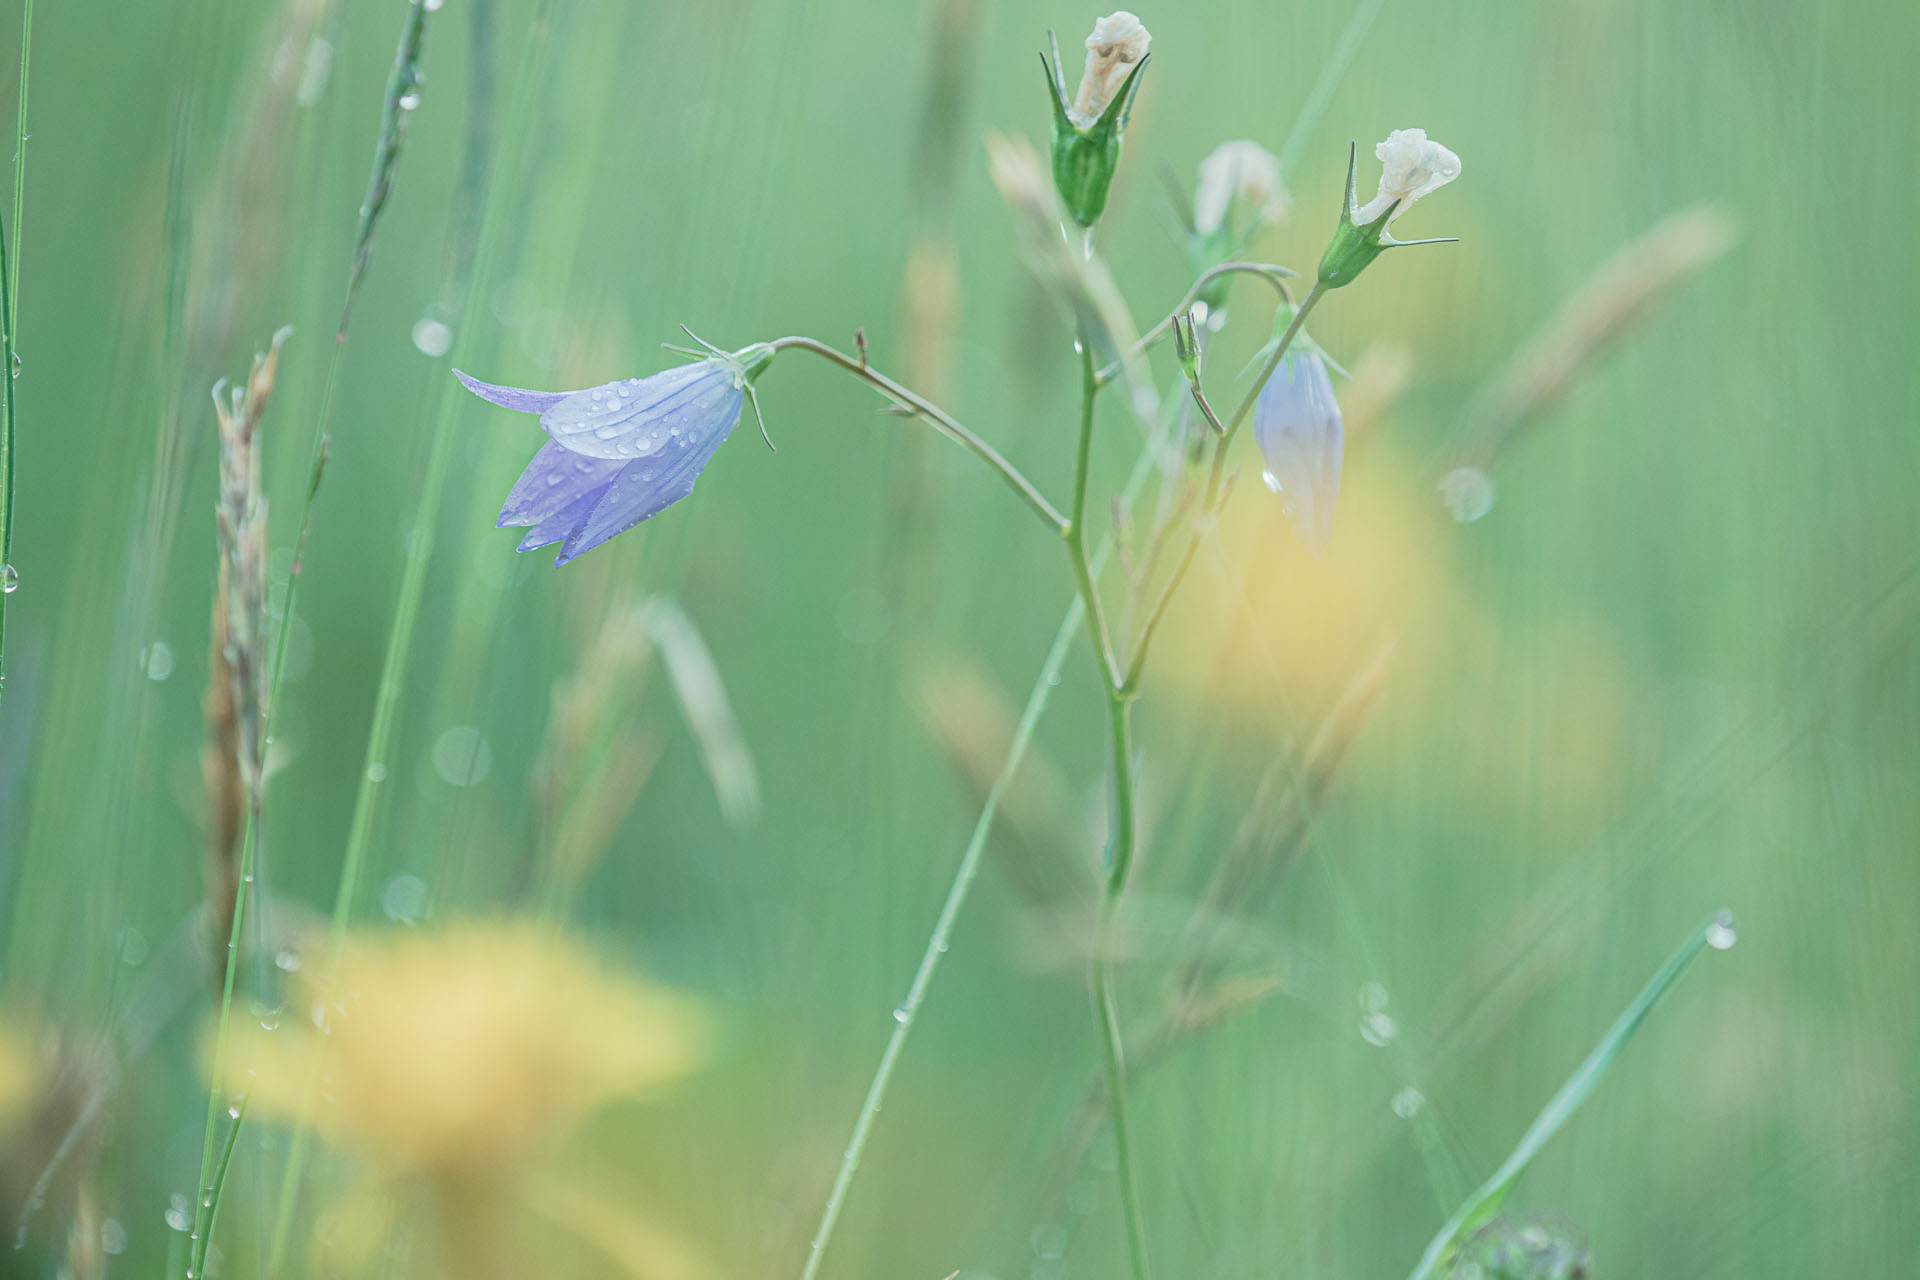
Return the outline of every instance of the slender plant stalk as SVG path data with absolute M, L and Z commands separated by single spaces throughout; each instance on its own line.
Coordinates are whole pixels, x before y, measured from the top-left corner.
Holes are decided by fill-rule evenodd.
M 216 1140 L 223 1101 L 228 1094 L 226 1077 L 231 1013 L 237 976 L 240 942 L 245 924 L 246 909 L 254 879 L 255 837 L 259 815 L 259 800 L 257 791 L 249 813 L 226 948 L 222 993 L 203 1146 L 199 1185 L 185 1272 L 186 1280 L 200 1280 L 208 1241 L 239 1126 L 238 1108 L 244 1106 L 244 1098 L 231 1116 L 224 1157 L 216 1154 Z
M 12 251 L 13 275 L 7 298 L 9 309 L 18 314 L 19 271 L 24 193 L 25 147 L 27 136 L 27 119 L 33 0 L 25 0 L 22 18 L 20 81 L 17 114 L 16 147 L 14 162 Z
M 11 561 L 11 548 L 14 517 L 15 432 L 14 343 L 13 309 L 10 302 L 8 260 L 4 228 L 0 228 L 0 366 L 0 384 L 5 384 L 0 391 L 0 693 L 4 692 L 4 640 L 6 600 L 18 581 Z
M 906 412 L 928 419 L 938 430 L 965 447 L 994 469 L 1055 533 L 1066 534 L 1070 524 L 1018 469 L 987 443 L 939 407 L 870 367 L 864 358 L 850 356 L 812 338 L 790 335 L 768 344 L 777 351 L 791 349 L 804 350 L 820 356 L 871 385 Z
M 1125 1079 L 1125 1056 L 1109 947 L 1113 922 L 1127 885 L 1135 848 L 1135 820 L 1131 755 L 1130 700 L 1126 694 L 1098 590 L 1097 579 L 1085 550 L 1086 497 L 1096 399 L 1102 384 L 1084 331 L 1079 342 L 1082 373 L 1082 407 L 1074 480 L 1073 516 L 1066 537 L 1108 706 L 1114 803 L 1104 886 L 1090 967 L 1090 984 L 1101 1033 L 1109 1117 L 1115 1142 L 1116 1166 L 1133 1280 L 1147 1280 L 1150 1270 L 1144 1221 L 1133 1154 L 1132 1132 Z
M 1085 615 L 1083 599 L 1076 594 L 1065 613 L 1023 709 L 1002 768 L 991 785 L 905 999 L 894 1011 L 894 1026 L 855 1123 L 812 1241 L 801 1280 L 815 1280 L 875 1121 L 883 1104 L 895 1066 L 917 1021 L 922 1002 L 943 957 L 947 954 L 957 921 L 977 873 L 1004 794 L 1020 768 L 1037 725 L 1046 708 Z M 1123 501 L 1133 501 L 1154 473 L 1152 449 L 1142 449 L 1123 492 Z M 1096 577 L 1111 556 L 1113 541 L 1109 536 L 1097 546 L 1090 560 Z
M 33 1 L 27 0 L 23 8 L 19 89 L 14 166 L 11 253 L 6 242 L 6 229 L 0 226 L 0 379 L 4 379 L 4 393 L 0 395 L 0 695 L 4 694 L 4 651 L 6 599 L 17 581 L 11 555 L 15 502 L 15 351 L 21 230 L 23 210 L 25 154 Z

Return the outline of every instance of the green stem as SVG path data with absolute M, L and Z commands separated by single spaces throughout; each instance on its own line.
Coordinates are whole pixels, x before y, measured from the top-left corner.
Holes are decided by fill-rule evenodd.
M 868 383 L 902 408 L 931 422 L 938 430 L 965 447 L 994 469 L 1055 533 L 1065 535 L 1069 527 L 1067 520 L 1014 465 L 984 440 L 933 403 L 870 367 L 863 357 L 853 357 L 807 336 L 788 336 L 767 344 L 777 351 L 790 349 L 805 350 L 821 357 Z
M 1084 331 L 1079 342 L 1082 370 L 1082 408 L 1075 470 L 1072 514 L 1066 537 L 1108 705 L 1114 802 L 1112 830 L 1102 902 L 1090 966 L 1090 982 L 1101 1035 L 1110 1123 L 1115 1141 L 1116 1163 L 1132 1280 L 1147 1280 L 1150 1271 L 1145 1227 L 1136 1174 L 1125 1074 L 1124 1048 L 1111 963 L 1111 932 L 1134 860 L 1135 820 L 1131 757 L 1130 699 L 1125 695 L 1094 572 L 1085 550 L 1085 518 L 1095 400 L 1102 383 Z
M 239 1125 L 239 1116 L 234 1114 L 224 1154 L 215 1151 L 223 1098 L 227 1095 L 226 1082 L 231 1015 L 246 908 L 253 883 L 256 835 L 259 819 L 259 798 L 257 793 L 250 807 L 244 838 L 232 917 L 226 947 L 222 992 L 203 1145 L 198 1197 L 195 1204 L 194 1223 L 185 1272 L 186 1280 L 197 1280 L 204 1261 L 207 1241 Z
M 1179 303 L 1137 341 L 1130 350 L 1133 355 L 1143 353 L 1167 334 L 1178 319 L 1185 315 L 1213 280 L 1228 274 L 1249 274 L 1266 280 L 1285 293 L 1283 281 L 1296 275 L 1291 269 L 1272 264 L 1231 261 L 1213 266 L 1198 276 Z M 1113 380 L 1123 367 L 1124 361 L 1118 360 L 1098 370 L 1098 381 L 1103 385 Z
M 1126 672 L 1119 685 L 1122 698 L 1137 699 L 1151 645 L 1174 596 L 1197 555 L 1200 543 L 1212 527 L 1225 499 L 1225 461 L 1234 436 L 1304 324 L 1305 319 L 1326 291 L 1324 286 L 1317 282 L 1300 304 L 1260 374 L 1227 425 L 1220 429 L 1197 384 L 1193 393 L 1211 423 L 1216 426 L 1214 449 L 1203 501 L 1189 527 L 1188 537 L 1180 558 L 1149 611 Z
M 15 427 L 15 325 L 17 316 L 20 239 L 22 225 L 27 111 L 33 2 L 26 0 L 22 18 L 20 77 L 14 164 L 12 242 L 9 254 L 5 228 L 0 225 L 0 381 L 4 381 L 4 393 L 0 395 L 0 693 L 4 693 L 4 648 L 6 596 L 18 581 L 10 562 L 14 515 L 15 471 L 14 443 Z
M 1120 673 L 1109 627 L 1087 553 L 1085 515 L 1096 396 L 1102 384 L 1093 362 L 1091 344 L 1083 331 L 1079 341 L 1082 372 L 1082 406 L 1075 467 L 1071 516 L 1063 531 L 1081 597 L 1085 605 L 1089 631 L 1101 671 L 1104 686 L 1110 693 L 1120 686 Z
M 883 1105 L 892 1076 L 940 962 L 946 954 L 961 911 L 974 882 L 1003 796 L 1021 766 L 1038 722 L 1047 705 L 1085 615 L 1084 599 L 1077 594 L 1065 613 L 1027 699 L 1005 759 L 981 809 L 907 995 L 894 1012 L 894 1026 L 860 1110 L 818 1224 L 802 1274 L 802 1280 L 816 1279 L 875 1121 Z M 1154 471 L 1151 450 L 1141 451 L 1123 493 L 1123 501 L 1133 501 Z M 1091 563 L 1095 577 L 1105 565 L 1114 547 L 1110 536 L 1095 549 Z

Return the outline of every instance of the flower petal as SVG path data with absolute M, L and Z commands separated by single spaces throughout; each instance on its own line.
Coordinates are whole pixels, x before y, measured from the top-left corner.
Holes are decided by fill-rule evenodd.
M 455 375 L 467 389 L 479 397 L 499 406 L 522 412 L 541 413 L 557 405 L 573 393 L 565 392 L 546 392 L 496 385 L 480 381 L 456 369 Z
M 632 459 L 657 455 L 672 441 L 709 428 L 718 414 L 737 418 L 744 396 L 732 364 L 717 358 L 674 367 L 644 379 L 623 380 L 573 393 L 541 415 L 542 425 L 554 440 L 577 453 L 604 459 Z
M 589 497 L 596 501 L 621 468 L 623 463 L 585 457 L 550 441 L 543 445 L 526 467 L 504 502 L 498 521 L 499 527 L 537 525 Z
M 698 430 L 684 430 L 673 437 L 664 457 L 638 459 L 623 466 L 584 522 L 571 534 L 556 561 L 557 567 L 660 512 L 692 493 L 695 481 L 739 419 L 743 393 L 735 389 L 730 410 L 710 415 Z
M 1263 477 L 1270 489 L 1283 496 L 1283 514 L 1316 556 L 1323 554 L 1330 540 L 1341 473 L 1344 432 L 1340 411 L 1324 361 L 1318 354 L 1308 351 L 1288 354 L 1260 393 L 1254 411 L 1254 434 L 1267 466 Z

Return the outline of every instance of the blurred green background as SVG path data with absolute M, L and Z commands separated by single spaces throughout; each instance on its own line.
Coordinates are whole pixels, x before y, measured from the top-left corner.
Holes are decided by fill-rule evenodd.
M 1293 548 L 1247 444 L 1228 534 L 1201 560 L 1138 715 L 1148 827 L 1124 1005 L 1143 1028 L 1165 999 L 1209 872 L 1348 682 L 1392 636 L 1392 667 L 1303 843 L 1271 891 L 1230 902 L 1232 964 L 1262 997 L 1141 1064 L 1134 1091 L 1154 1250 L 1163 1275 L 1400 1275 L 1672 946 L 1712 908 L 1735 909 L 1741 943 L 1702 962 L 1521 1186 L 1514 1207 L 1571 1223 L 1604 1275 L 1907 1275 L 1920 1255 L 1920 1029 L 1917 419 L 1913 130 L 1920 10 L 1908 3 L 1387 0 L 1293 156 L 1294 211 L 1252 253 L 1308 270 L 1334 221 L 1348 140 L 1371 141 L 1416 124 L 1461 153 L 1465 173 L 1400 228 L 1462 243 L 1389 257 L 1316 313 L 1315 337 L 1350 368 L 1374 345 L 1406 351 L 1407 389 L 1352 443 L 1334 554 L 1316 567 Z M 631 712 L 657 760 L 571 912 L 582 935 L 708 1003 L 722 1032 L 708 1067 L 668 1098 L 616 1108 L 565 1149 L 608 1195 L 695 1241 L 718 1275 L 792 1275 L 978 804 L 930 702 L 991 722 L 1024 699 L 1073 588 L 1065 562 L 989 473 L 816 362 L 789 355 L 758 384 L 776 455 L 743 426 L 685 504 L 557 574 L 492 518 L 538 438 L 531 422 L 460 396 L 455 454 L 356 921 L 491 914 L 515 902 L 542 817 L 529 791 L 556 690 L 619 602 L 671 592 L 708 642 L 761 780 L 757 821 L 725 821 L 694 741 L 657 670 Z M 505 2 L 477 46 L 475 0 L 447 0 L 426 31 L 425 82 L 351 327 L 278 717 L 263 874 L 283 920 L 330 909 L 434 417 L 456 388 L 421 321 L 454 324 L 472 155 L 495 183 L 464 356 L 479 377 L 548 388 L 654 372 L 681 324 L 726 347 L 803 332 L 949 384 L 947 404 L 1064 501 L 1076 403 L 1070 338 L 1024 272 L 980 142 L 990 129 L 1042 140 L 1048 113 L 1034 60 L 1051 25 L 1072 52 L 1094 11 L 1001 4 Z M 173 1242 L 164 1211 L 198 1176 L 203 1109 L 201 704 L 214 573 L 212 384 L 293 325 L 265 432 L 275 546 L 289 549 L 402 2 L 126 0 L 36 11 L 18 330 L 18 517 L 0 721 L 0 877 L 7 1007 L 96 1050 L 132 1017 L 159 1028 L 145 1052 L 91 1054 L 113 1091 L 84 1223 L 113 1222 L 109 1271 L 154 1274 Z M 1004 828 L 905 1057 L 827 1265 L 832 1275 L 1111 1276 L 1124 1264 L 1106 1149 L 1077 1120 L 1098 1061 L 1073 922 L 1031 888 L 1097 848 L 1105 747 L 1092 665 L 1077 641 L 1026 772 L 1034 821 L 1065 842 Z M 1222 1 L 1141 11 L 1155 42 L 1100 245 L 1144 327 L 1189 281 L 1164 190 L 1229 137 L 1282 147 L 1351 16 L 1343 6 Z M 1453 526 L 1432 489 L 1478 391 L 1601 261 L 1675 210 L 1705 199 L 1738 223 L 1732 251 L 1675 290 L 1499 458 L 1487 517 Z M 285 1137 L 264 1124 L 243 1134 L 220 1234 L 227 1274 L 256 1275 Z M 1208 371 L 1224 384 L 1265 336 L 1270 300 L 1240 283 Z M 327 1275 L 325 1207 L 352 1173 L 323 1162 L 303 1206 L 301 1264 Z M 1100 423 L 1098 492 L 1117 490 L 1140 441 L 1115 402 Z M 952 294 L 906 272 L 912 251 L 951 236 Z M 590 1253 L 559 1251 L 541 1274 L 602 1274 Z M 949 327 L 913 348 L 915 305 Z M 60 1203 L 34 1229 L 63 1241 Z

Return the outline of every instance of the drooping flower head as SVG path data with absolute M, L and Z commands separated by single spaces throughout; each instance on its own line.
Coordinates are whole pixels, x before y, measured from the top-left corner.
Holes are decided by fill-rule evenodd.
M 516 549 L 525 551 L 560 542 L 556 568 L 690 495 L 698 476 L 738 422 L 753 379 L 773 357 L 773 348 L 759 344 L 731 353 L 712 350 L 695 361 L 640 379 L 626 379 L 571 392 L 545 392 L 484 383 L 456 369 L 455 374 L 472 393 L 503 408 L 537 414 L 550 439 L 530 462 L 504 502 L 498 525 L 531 528 Z
M 1197 277 L 1242 255 L 1250 239 L 1263 225 L 1285 216 L 1292 201 L 1282 185 L 1278 159 L 1267 149 L 1249 139 L 1221 143 L 1200 163 L 1185 247 L 1190 271 Z M 1216 327 L 1224 322 L 1223 309 L 1234 280 L 1229 274 L 1213 277 L 1199 296 Z
M 1052 156 L 1054 181 L 1066 210 L 1081 227 L 1093 227 L 1104 210 L 1140 74 L 1147 62 L 1151 36 L 1135 15 L 1123 10 L 1098 19 L 1085 44 L 1087 52 L 1083 75 L 1071 104 L 1066 96 L 1065 71 L 1057 42 L 1053 43 L 1051 60 L 1042 57 L 1054 114 Z
M 1298 343 L 1285 356 L 1260 393 L 1254 409 L 1254 435 L 1265 462 L 1263 478 L 1270 489 L 1281 496 L 1288 522 L 1316 556 L 1324 553 L 1330 541 L 1341 474 L 1344 439 L 1343 421 L 1324 358 L 1309 345 Z
M 1461 159 L 1446 147 L 1428 138 L 1423 129 L 1395 130 L 1374 149 L 1384 168 L 1376 195 L 1362 206 L 1357 199 L 1357 150 L 1350 153 L 1349 173 L 1339 224 L 1321 260 L 1317 277 L 1323 286 L 1334 289 L 1349 283 L 1385 249 L 1443 242 L 1451 238 L 1398 241 L 1390 233 L 1391 224 L 1417 200 L 1460 176 Z
M 1222 142 L 1200 163 L 1194 199 L 1194 230 L 1205 237 L 1222 230 L 1231 207 L 1238 201 L 1247 209 L 1252 226 L 1282 218 L 1292 202 L 1282 183 L 1278 159 L 1263 146 L 1248 139 Z

